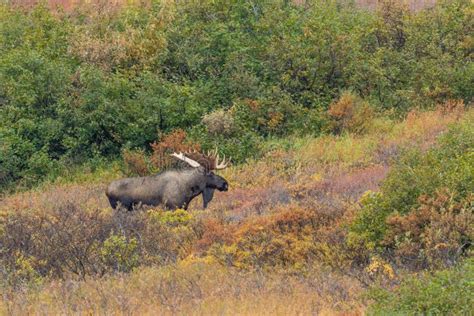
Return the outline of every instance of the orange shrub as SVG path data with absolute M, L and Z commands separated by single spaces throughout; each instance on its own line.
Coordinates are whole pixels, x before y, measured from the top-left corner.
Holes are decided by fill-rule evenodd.
M 374 112 L 370 105 L 359 97 L 350 92 L 344 92 L 339 99 L 330 105 L 327 113 L 332 121 L 332 129 L 334 133 L 339 134 L 345 131 L 357 133 L 363 133 L 368 127 L 372 118 L 374 118 Z
M 200 145 L 195 143 L 189 142 L 186 138 L 187 135 L 185 131 L 181 129 L 178 129 L 174 131 L 161 137 L 159 142 L 154 142 L 151 146 L 153 152 L 151 158 L 151 163 L 155 169 L 162 169 L 170 166 L 174 161 L 170 155 L 174 152 L 182 152 L 194 150 L 200 150 Z
M 445 189 L 437 191 L 433 197 L 425 195 L 419 198 L 420 207 L 406 215 L 393 215 L 387 219 L 388 231 L 383 243 L 394 249 L 398 261 L 418 268 L 433 267 L 440 267 L 454 264 L 474 239 L 474 215 L 472 211 L 474 206 L 474 196 L 472 195 L 459 202 L 455 201 L 452 193 Z
M 201 222 L 201 234 L 200 239 L 196 242 L 195 246 L 195 250 L 199 253 L 205 254 L 206 251 L 213 245 L 219 244 L 219 245 L 232 243 L 234 230 L 235 232 L 236 225 L 225 225 L 220 221 L 214 218 L 209 218 Z
M 319 230 L 335 223 L 335 218 L 334 214 L 295 207 L 289 209 L 284 209 L 272 215 L 251 219 L 240 225 L 233 234 L 231 242 L 211 249 L 211 253 L 222 263 L 244 269 L 269 269 L 281 267 L 291 270 L 299 270 L 309 265 L 317 255 L 316 241 L 319 241 Z

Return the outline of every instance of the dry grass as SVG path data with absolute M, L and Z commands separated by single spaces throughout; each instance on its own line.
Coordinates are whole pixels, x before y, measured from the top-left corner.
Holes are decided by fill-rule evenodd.
M 315 269 L 315 273 L 304 278 L 293 277 L 283 274 L 243 273 L 214 264 L 194 264 L 160 268 L 143 268 L 126 275 L 118 275 L 96 280 L 91 279 L 84 281 L 56 281 L 45 284 L 36 291 L 28 291 L 21 293 L 6 293 L 3 298 L 9 298 L 0 303 L 0 312 L 15 315 L 85 314 L 155 315 L 153 314 L 208 315 L 284 315 L 333 314 L 337 310 L 344 314 L 357 315 L 362 314 L 364 308 L 357 301 L 361 287 L 348 277 L 338 276 L 331 272 Z
M 282 315 L 293 314 L 363 314 L 365 306 L 359 294 L 367 282 L 356 270 L 345 269 L 344 249 L 338 246 L 344 233 L 341 227 L 353 204 L 366 190 L 376 190 L 389 169 L 391 161 L 405 145 L 428 148 L 447 127 L 464 117 L 462 109 L 448 110 L 446 106 L 431 112 L 412 112 L 404 122 L 376 121 L 365 135 L 327 136 L 294 140 L 295 148 L 289 151 L 275 150 L 261 160 L 230 168 L 221 174 L 229 180 L 231 191 L 217 194 L 207 210 L 200 210 L 201 200 L 194 201 L 191 206 L 191 222 L 182 227 L 175 224 L 160 226 L 152 221 L 157 213 L 122 214 L 117 217 L 110 211 L 104 192 L 106 182 L 87 184 L 51 184 L 38 191 L 14 194 L 3 198 L 0 207 L 0 222 L 11 214 L 45 214 L 54 229 L 55 218 L 62 218 L 60 204 L 70 211 L 80 212 L 75 220 L 102 220 L 113 229 L 121 228 L 128 237 L 139 236 L 140 264 L 130 273 L 109 272 L 102 277 L 87 272 L 81 280 L 66 270 L 61 280 L 46 271 L 37 282 L 20 283 L 13 287 L 0 287 L 0 314 L 242 314 Z M 166 250 L 169 261 L 154 260 Z M 104 228 L 100 232 L 99 239 L 108 237 Z M 95 227 L 92 222 L 80 231 Z M 33 228 L 39 223 L 28 223 Z M 24 265 L 35 263 L 25 260 Z

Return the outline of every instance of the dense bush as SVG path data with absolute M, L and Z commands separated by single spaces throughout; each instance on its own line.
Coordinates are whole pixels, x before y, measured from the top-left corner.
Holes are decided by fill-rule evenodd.
M 400 261 L 410 262 L 416 266 L 453 264 L 462 253 L 462 249 L 470 244 L 474 238 L 472 227 L 474 223 L 473 215 L 472 192 L 474 192 L 474 160 L 472 148 L 474 148 L 474 130 L 472 122 L 469 118 L 466 122 L 453 127 L 439 139 L 437 146 L 425 152 L 411 149 L 402 154 L 377 193 L 369 192 L 360 199 L 361 208 L 352 224 L 348 242 L 354 245 L 363 244 L 367 249 L 388 248 L 394 250 Z
M 289 270 L 304 266 L 314 252 L 313 233 L 316 228 L 318 217 L 324 216 L 307 211 L 296 209 L 282 212 L 267 218 L 263 218 L 247 223 L 241 227 L 234 233 L 233 242 L 221 247 L 216 247 L 210 251 L 216 257 L 223 263 L 243 269 L 251 269 L 256 268 L 263 269 L 267 268 L 284 267 Z
M 471 258 L 462 263 L 459 267 L 437 272 L 431 275 L 427 273 L 417 277 L 413 276 L 408 278 L 397 288 L 391 292 L 383 289 L 373 289 L 368 296 L 376 302 L 369 308 L 368 315 L 409 314 L 444 315 L 463 315 L 471 313 L 474 302 L 472 294 L 474 290 L 474 285 L 472 281 L 474 277 L 474 260 Z
M 460 202 L 455 202 L 454 194 L 447 191 L 437 191 L 432 199 L 425 196 L 420 197 L 420 207 L 406 215 L 391 215 L 386 221 L 388 228 L 383 244 L 395 249 L 395 260 L 408 266 L 412 265 L 439 267 L 453 265 L 464 252 L 470 247 L 474 237 L 474 196 L 469 196 Z
M 395 2 L 386 1 L 374 12 L 360 9 L 349 3 L 315 0 L 299 6 L 286 1 L 225 3 L 221 1 L 179 2 L 158 1 L 142 7 L 137 5 L 82 7 L 68 13 L 52 12 L 40 5 L 30 10 L 19 10 L 4 4 L 0 6 L 0 178 L 2 190 L 15 182 L 30 185 L 59 173 L 60 167 L 106 157 L 115 158 L 125 149 L 149 150 L 158 133 L 168 133 L 177 128 L 185 129 L 205 149 L 219 147 L 238 162 L 259 154 L 259 143 L 263 137 L 285 136 L 289 134 L 319 133 L 327 127 L 325 111 L 345 91 L 353 91 L 354 97 L 370 103 L 375 110 L 392 109 L 399 113 L 415 106 L 429 106 L 448 98 L 471 100 L 473 83 L 472 49 L 472 13 L 469 0 L 443 1 L 431 9 L 413 13 Z M 349 129 L 360 130 L 360 119 L 368 108 L 357 106 L 341 120 L 340 110 L 335 105 L 331 111 L 337 132 L 350 119 Z M 218 111 L 226 111 L 219 124 Z

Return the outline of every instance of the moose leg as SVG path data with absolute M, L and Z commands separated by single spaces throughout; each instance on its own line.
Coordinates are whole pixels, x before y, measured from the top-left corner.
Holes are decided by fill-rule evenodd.
M 132 211 L 133 209 L 133 201 L 126 199 L 124 199 L 120 201 L 120 205 L 121 207 L 126 209 L 128 211 Z
M 210 188 L 205 188 L 202 193 L 203 199 L 203 208 L 206 209 L 209 202 L 213 199 L 214 191 L 216 189 Z
M 117 208 L 117 204 L 118 204 L 116 199 L 112 198 L 113 197 L 108 197 L 109 202 L 112 208 L 115 209 Z
M 142 209 L 143 206 L 143 202 L 140 201 L 136 202 L 135 201 L 131 203 L 129 209 L 128 207 L 128 211 L 132 211 Z

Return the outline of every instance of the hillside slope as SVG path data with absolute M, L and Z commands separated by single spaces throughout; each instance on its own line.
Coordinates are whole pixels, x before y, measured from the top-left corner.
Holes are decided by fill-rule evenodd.
M 281 140 L 273 144 L 264 158 L 225 170 L 222 174 L 230 182 L 230 191 L 217 194 L 207 210 L 200 210 L 201 201 L 196 200 L 188 212 L 181 210 L 170 212 L 152 209 L 129 213 L 111 210 L 104 194 L 107 180 L 86 184 L 51 184 L 37 190 L 6 196 L 0 205 L 0 260 L 2 267 L 0 313 L 15 314 L 68 314 L 72 313 L 115 314 L 279 314 L 332 314 L 336 312 L 364 313 L 370 301 L 363 294 L 368 287 L 377 285 L 390 290 L 406 276 L 430 267 L 450 266 L 456 262 L 444 261 L 443 252 L 437 252 L 439 241 L 424 249 L 433 254 L 410 264 L 396 259 L 402 249 L 385 244 L 382 248 L 375 248 L 365 241 L 363 231 L 353 225 L 367 209 L 366 199 L 384 183 L 403 180 L 397 172 L 411 150 L 418 150 L 421 158 L 435 149 L 448 141 L 454 151 L 456 147 L 467 171 L 473 168 L 472 150 L 474 143 L 472 128 L 474 117 L 472 109 L 440 107 L 437 111 L 425 112 L 412 111 L 403 122 L 395 122 L 380 118 L 373 120 L 365 133 Z M 468 226 L 467 231 L 457 224 L 445 224 L 467 241 L 472 237 L 472 204 L 454 207 Z M 418 198 L 425 193 L 436 198 L 440 193 L 431 193 L 419 182 Z M 469 196 L 460 191 L 451 195 L 453 200 L 468 201 Z M 462 184 L 471 189 L 474 181 L 467 173 Z M 384 184 L 382 191 L 388 194 L 391 184 Z M 444 178 L 456 172 L 446 169 Z M 386 236 L 403 228 L 396 226 Z M 413 172 L 422 175 L 414 164 Z M 456 185 L 442 184 L 452 190 Z M 456 126 L 462 126 L 460 134 L 456 132 Z M 453 242 L 459 239 L 449 239 L 442 242 Z

